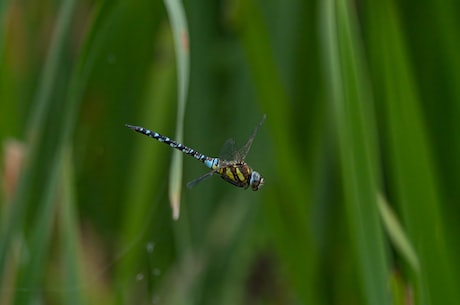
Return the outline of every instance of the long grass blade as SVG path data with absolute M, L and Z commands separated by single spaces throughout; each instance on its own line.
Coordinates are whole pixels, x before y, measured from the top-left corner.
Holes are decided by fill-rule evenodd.
M 356 17 L 351 10 L 351 2 L 339 0 L 323 1 L 321 7 L 323 44 L 328 81 L 330 85 L 331 110 L 336 123 L 342 171 L 342 179 L 345 191 L 345 198 L 347 205 L 348 219 L 354 245 L 358 258 L 358 265 L 366 299 L 368 304 L 389 304 L 387 260 L 384 241 L 377 206 L 377 196 L 379 184 L 380 174 L 377 164 L 376 124 L 372 101 L 365 75 L 362 46 L 359 42 Z
M 186 17 L 183 6 L 180 0 L 164 0 L 170 20 L 174 41 L 177 63 L 178 91 L 178 102 L 175 139 L 179 142 L 183 142 L 183 126 L 188 88 L 189 76 L 189 37 Z M 173 213 L 173 219 L 178 220 L 180 213 L 180 204 L 182 184 L 182 167 L 183 155 L 179 152 L 174 152 L 171 165 L 169 184 L 169 194 L 170 202 Z

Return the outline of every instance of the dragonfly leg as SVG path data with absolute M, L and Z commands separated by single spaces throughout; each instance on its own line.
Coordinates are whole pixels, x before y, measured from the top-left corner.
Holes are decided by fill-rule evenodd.
M 218 170 L 213 170 L 209 172 L 208 172 L 200 177 L 195 179 L 194 180 L 187 183 L 187 187 L 190 189 L 194 187 L 194 186 L 202 181 L 207 178 L 212 176 Z

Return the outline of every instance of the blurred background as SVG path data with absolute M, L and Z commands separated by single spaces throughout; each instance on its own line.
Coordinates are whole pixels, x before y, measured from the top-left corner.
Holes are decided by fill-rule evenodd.
M 460 298 L 459 287 L 460 177 L 460 4 L 455 1 L 353 1 L 349 0 L 293 1 L 183 1 L 186 23 L 181 38 L 171 30 L 171 19 L 178 11 L 166 9 L 165 1 L 34 1 L 0 0 L 0 138 L 1 148 L 0 245 L 0 304 L 456 304 Z M 125 123 L 142 126 L 172 137 L 183 126 L 183 143 L 204 154 L 217 157 L 225 140 L 233 137 L 239 145 L 243 145 L 265 113 L 266 117 L 245 160 L 265 177 L 265 187 L 256 192 L 237 188 L 214 176 L 187 190 L 185 184 L 207 172 L 206 166 L 184 154 L 182 177 L 175 180 L 180 187 L 174 194 L 180 198 L 180 219 L 173 221 L 169 195 L 173 149 L 124 127 Z M 178 65 L 174 37 L 191 63 L 186 108 L 178 106 Z M 185 111 L 183 120 L 176 114 Z

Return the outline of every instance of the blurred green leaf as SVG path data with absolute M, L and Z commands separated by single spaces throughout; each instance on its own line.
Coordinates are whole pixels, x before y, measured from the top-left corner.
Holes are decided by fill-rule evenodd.
M 71 22 L 75 7 L 75 1 L 68 0 L 61 4 L 49 54 L 43 68 L 43 76 L 38 88 L 27 128 L 28 138 L 28 155 L 24 166 L 25 168 L 20 175 L 18 186 L 11 204 L 8 217 L 6 217 L 6 225 L 2 226 L 2 234 L 0 240 L 0 275 L 5 273 L 5 266 L 13 238 L 23 230 L 26 214 L 30 204 L 33 183 L 41 183 L 44 190 L 43 198 L 37 201 L 43 204 L 43 208 L 39 212 L 35 221 L 36 226 L 32 240 L 37 252 L 30 264 L 28 270 L 23 272 L 23 283 L 20 276 L 18 287 L 27 288 L 34 287 L 40 279 L 43 272 L 43 267 L 46 256 L 46 247 L 49 236 L 50 223 L 53 213 L 55 200 L 54 193 L 58 177 L 60 159 L 54 161 L 49 179 L 37 181 L 40 169 L 40 163 L 45 154 L 46 148 L 44 144 L 46 120 L 57 105 L 52 101 L 58 94 L 56 88 L 59 76 L 62 76 L 62 69 L 60 65 L 63 61 L 66 38 L 70 30 Z M 26 303 L 30 296 L 17 303 Z M 26 278 L 25 273 L 30 273 Z
M 378 196 L 378 205 L 380 214 L 382 218 L 383 223 L 388 234 L 393 244 L 404 258 L 407 260 L 410 265 L 416 272 L 420 271 L 419 261 L 417 255 L 400 224 L 396 216 L 392 210 L 383 196 L 380 193 Z
M 332 114 L 335 119 L 342 170 L 342 177 L 349 222 L 361 275 L 361 280 L 368 304 L 389 304 L 387 285 L 388 281 L 387 260 L 384 241 L 377 210 L 377 198 L 380 176 L 377 164 L 377 133 L 373 105 L 362 56 L 363 51 L 358 34 L 358 23 L 349 3 L 345 1 L 324 1 L 322 5 L 323 23 L 322 32 L 325 56 L 324 60 L 328 69 L 328 75 L 327 80 L 330 85 Z
M 385 141 L 383 146 L 391 169 L 390 175 L 391 187 L 394 191 L 395 201 L 399 204 L 407 229 L 409 237 L 413 242 L 416 251 L 419 255 L 420 265 L 420 273 L 412 274 L 412 279 L 416 285 L 416 298 L 417 302 L 438 303 L 448 303 L 458 298 L 454 283 L 455 276 L 452 271 L 450 254 L 446 246 L 444 227 L 440 214 L 441 203 L 436 175 L 424 120 L 420 108 L 420 101 L 410 62 L 408 58 L 403 34 L 393 1 L 382 1 L 378 6 L 370 5 L 366 8 L 369 15 L 369 31 L 371 32 L 370 55 L 373 69 L 378 72 L 376 91 L 379 95 L 380 107 L 384 113 Z

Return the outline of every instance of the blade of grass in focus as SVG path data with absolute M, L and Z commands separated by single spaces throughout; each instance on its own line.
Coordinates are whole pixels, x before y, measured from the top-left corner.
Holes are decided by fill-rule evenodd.
M 167 9 L 171 25 L 177 63 L 178 97 L 175 140 L 179 142 L 183 142 L 183 125 L 186 105 L 189 77 L 189 35 L 185 12 L 182 4 L 180 0 L 165 0 L 164 2 Z M 180 213 L 180 206 L 182 183 L 183 154 L 178 151 L 174 151 L 171 165 L 169 183 L 169 194 L 170 202 L 173 213 L 173 219 L 178 220 Z
M 342 181 L 345 192 L 345 197 L 348 220 L 352 235 L 364 293 L 368 304 L 389 304 L 387 260 L 384 240 L 377 208 L 377 197 L 380 175 L 377 165 L 377 149 L 375 116 L 364 64 L 362 47 L 359 40 L 356 17 L 349 2 L 345 0 L 328 0 L 321 3 L 322 24 L 322 35 L 325 58 L 325 65 L 328 69 L 327 80 L 330 86 L 332 115 L 335 118 L 342 170 Z

